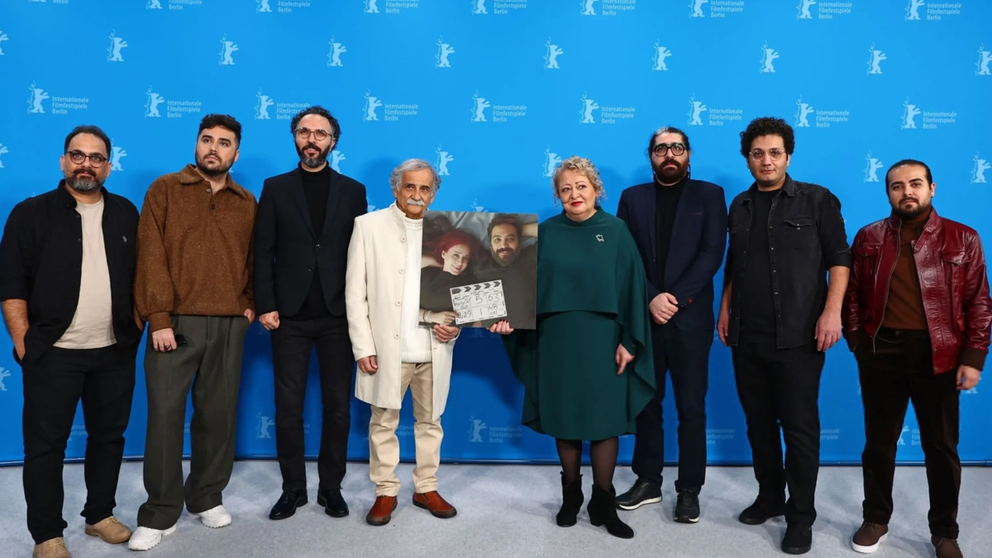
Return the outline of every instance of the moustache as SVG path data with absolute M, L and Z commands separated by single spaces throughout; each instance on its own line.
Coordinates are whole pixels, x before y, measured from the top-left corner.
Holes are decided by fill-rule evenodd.
M 406 201 L 407 205 L 411 205 L 424 207 L 427 205 L 423 202 L 424 201 L 411 199 Z
M 303 149 L 304 151 L 308 149 L 313 149 L 319 152 L 321 151 L 320 147 L 313 143 L 308 143 Z

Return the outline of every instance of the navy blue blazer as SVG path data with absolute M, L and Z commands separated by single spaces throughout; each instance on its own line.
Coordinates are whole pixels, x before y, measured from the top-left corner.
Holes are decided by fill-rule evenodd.
M 674 324 L 680 329 L 715 328 L 713 278 L 722 265 L 727 243 L 727 209 L 724 188 L 715 184 L 690 178 L 685 185 L 676 210 L 664 278 L 665 289 L 678 300 L 680 309 L 669 323 Z M 647 275 L 649 296 L 652 301 L 659 293 L 656 260 L 656 190 L 659 186 L 652 182 L 629 187 L 623 191 L 619 203 L 617 216 L 626 223 L 638 247 Z

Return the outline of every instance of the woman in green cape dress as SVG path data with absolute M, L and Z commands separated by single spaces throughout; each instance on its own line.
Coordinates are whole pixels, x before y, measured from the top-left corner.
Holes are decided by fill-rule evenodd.
M 622 221 L 602 210 L 597 203 L 604 191 L 596 169 L 588 159 L 572 157 L 560 163 L 552 179 L 556 199 L 561 201 L 565 211 L 541 223 L 538 235 L 537 330 L 516 330 L 506 321 L 497 322 L 489 330 L 504 335 L 504 343 L 514 374 L 526 386 L 522 423 L 535 431 L 554 436 L 562 468 L 563 505 L 557 516 L 558 526 L 574 526 L 583 501 L 580 470 L 583 440 L 589 440 L 594 482 L 588 513 L 593 525 L 605 525 L 610 533 L 621 538 L 633 538 L 633 531 L 617 517 L 613 479 L 618 453 L 618 436 L 635 432 L 636 417 L 656 393 L 645 274 L 633 239 Z

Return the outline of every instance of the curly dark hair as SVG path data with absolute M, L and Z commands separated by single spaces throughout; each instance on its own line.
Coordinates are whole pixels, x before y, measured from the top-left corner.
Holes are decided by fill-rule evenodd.
M 771 117 L 762 117 L 754 119 L 750 122 L 745 131 L 740 133 L 741 141 L 741 154 L 746 158 L 748 158 L 753 141 L 759 137 L 769 135 L 778 135 L 782 137 L 786 154 L 792 156 L 795 146 L 795 138 L 793 128 L 783 119 Z
M 220 114 L 208 114 L 201 120 L 197 135 L 199 136 L 206 129 L 217 127 L 222 127 L 234 133 L 237 144 L 240 145 L 242 135 L 242 126 L 233 116 Z
M 331 135 L 336 141 L 340 141 L 341 133 L 340 126 L 338 120 L 326 109 L 319 105 L 315 105 L 306 108 L 298 112 L 292 119 L 290 123 L 290 133 L 295 135 L 297 127 L 301 119 L 307 115 L 312 114 L 324 117 L 329 121 L 331 128 Z

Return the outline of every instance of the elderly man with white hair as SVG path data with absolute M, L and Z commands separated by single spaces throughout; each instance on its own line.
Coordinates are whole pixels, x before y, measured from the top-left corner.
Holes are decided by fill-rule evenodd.
M 357 217 L 349 248 L 346 278 L 346 302 L 349 332 L 359 369 L 355 397 L 371 405 L 372 414 L 369 427 L 370 477 L 375 484 L 376 500 L 366 518 L 367 524 L 379 526 L 387 524 L 397 504 L 400 482 L 394 473 L 399 461 L 399 441 L 396 435 L 402 401 L 408 387 L 412 392 L 417 467 L 412 471 L 415 488 L 413 504 L 441 518 L 452 518 L 457 511 L 438 494 L 436 473 L 440 463 L 440 449 L 443 433 L 440 422 L 448 394 L 453 348 L 460 331 L 458 327 L 442 325 L 423 326 L 419 302 L 423 223 L 424 214 L 434 199 L 441 181 L 431 164 L 421 159 L 409 159 L 395 168 L 389 177 L 396 201 L 387 208 Z

